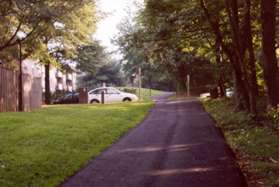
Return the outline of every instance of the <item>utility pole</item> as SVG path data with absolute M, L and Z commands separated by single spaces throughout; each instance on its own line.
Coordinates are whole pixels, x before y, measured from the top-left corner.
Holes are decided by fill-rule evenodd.
M 141 85 L 142 87 L 141 76 L 142 72 L 141 71 L 141 67 L 139 67 L 138 70 L 138 80 L 139 78 L 138 82 L 139 94 L 139 98 L 141 101 Z

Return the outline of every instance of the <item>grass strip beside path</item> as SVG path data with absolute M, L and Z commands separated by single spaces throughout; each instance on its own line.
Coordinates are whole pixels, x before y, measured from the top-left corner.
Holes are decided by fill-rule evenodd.
M 106 148 L 120 138 L 126 132 L 137 125 L 146 115 L 153 104 L 152 102 L 143 102 L 139 103 L 133 103 L 102 105 L 72 105 L 50 106 L 34 112 L 26 113 L 0 113 L 0 186 L 38 186 L 42 187 L 57 186 L 66 178 L 72 175 L 88 162 L 91 159 L 95 157 L 99 154 Z
M 135 87 L 119 87 L 120 90 L 127 89 L 135 91 L 135 92 L 132 93 L 135 94 L 139 97 L 139 94 L 142 101 L 148 101 L 152 100 L 152 97 L 160 95 L 164 93 L 164 91 L 157 90 L 146 88 L 141 88 L 140 91 L 140 95 L 139 92 L 139 88 Z M 125 90 L 124 91 L 125 93 Z
M 223 131 L 228 142 L 236 154 L 241 168 L 245 175 L 250 185 L 248 186 L 279 186 L 279 134 L 271 129 L 263 126 L 259 126 L 252 121 L 247 113 L 243 112 L 235 112 L 231 100 L 225 99 L 207 100 L 202 100 L 202 101 L 207 111 L 211 114 Z

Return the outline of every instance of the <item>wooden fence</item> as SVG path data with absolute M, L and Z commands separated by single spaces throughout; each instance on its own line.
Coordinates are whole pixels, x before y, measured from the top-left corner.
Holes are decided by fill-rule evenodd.
M 42 83 L 41 78 L 37 77 L 33 77 L 33 76 L 28 74 L 24 74 L 23 77 L 23 95 L 24 111 L 32 111 L 32 110 L 40 108 L 42 104 Z
M 15 71 L 7 69 L 0 67 L 0 112 L 14 112 L 18 111 L 18 79 L 19 73 Z M 23 97 L 24 111 L 29 111 L 40 108 L 42 103 L 42 91 L 41 78 L 39 77 L 33 77 L 33 75 L 25 74 L 23 76 Z
M 19 110 L 18 109 L 18 72 L 0 67 L 0 112 L 15 111 Z

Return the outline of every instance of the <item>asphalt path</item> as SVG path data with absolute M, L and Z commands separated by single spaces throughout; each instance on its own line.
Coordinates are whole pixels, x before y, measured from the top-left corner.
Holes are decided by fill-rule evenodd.
M 206 113 L 198 100 L 191 98 L 184 100 L 170 101 L 166 99 L 167 94 L 163 96 L 155 98 L 156 104 L 146 119 L 140 125 L 135 128 L 82 169 L 62 184 L 61 187 L 149 187 L 147 186 L 161 187 L 241 187 L 246 185 L 243 175 L 235 163 L 233 155 L 220 132 L 216 127 L 211 117 Z

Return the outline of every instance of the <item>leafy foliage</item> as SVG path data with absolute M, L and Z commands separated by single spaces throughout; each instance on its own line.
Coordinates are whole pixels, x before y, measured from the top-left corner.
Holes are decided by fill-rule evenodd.
M 146 0 L 140 10 L 135 20 L 125 21 L 120 30 L 122 35 L 118 38 L 118 43 L 126 61 L 137 66 L 144 63 L 159 64 L 160 67 L 170 74 L 180 87 L 185 87 L 185 78 L 194 66 L 198 66 L 196 62 L 203 58 L 210 62 L 211 68 L 210 84 L 213 86 L 219 85 L 221 91 L 220 95 L 224 96 L 225 87 L 233 83 L 236 108 L 248 111 L 255 116 L 257 115 L 256 107 L 257 97 L 263 89 L 259 89 L 258 83 L 264 82 L 256 80 L 263 78 L 265 83 L 268 100 L 269 105 L 276 107 L 279 101 L 278 87 L 279 83 L 277 73 L 278 65 L 276 61 L 275 47 L 276 30 L 276 21 L 276 13 L 278 6 L 275 0 L 271 1 L 231 0 L 192 0 L 188 1 L 170 0 L 166 1 L 160 0 Z M 203 86 L 203 81 L 193 76 L 193 81 Z M 200 72 L 208 69 L 208 65 L 200 68 Z M 186 68 L 185 61 L 192 64 Z M 257 14 L 261 11 L 261 17 Z
M 74 60 L 77 64 L 77 69 L 78 69 L 83 72 L 94 75 L 98 69 L 109 61 L 108 56 L 108 55 L 105 51 L 104 47 L 99 44 L 100 43 L 96 41 L 96 42 L 89 45 L 80 46 L 78 49 L 78 53 L 76 58 Z
M 22 42 L 24 58 L 26 58 L 30 56 L 37 57 L 43 61 L 55 61 L 55 57 L 58 57 L 58 53 L 68 56 L 72 55 L 77 44 L 81 44 L 90 40 L 90 35 L 95 29 L 96 18 L 95 11 L 95 5 L 94 1 L 86 0 L 75 0 L 66 2 L 49 0 L 45 1 L 40 0 L 36 1 L 21 1 L 14 0 L 10 1 L 1 1 L 0 17 L 1 21 L 0 33 L 1 35 L 0 40 L 1 46 L 0 44 L 1 59 L 8 62 L 11 60 L 10 55 L 15 59 L 19 57 L 18 56 L 9 52 L 15 50 L 19 40 Z M 9 50 L 11 47 L 13 50 Z
M 95 88 L 101 86 L 102 86 L 103 83 L 106 83 L 107 86 L 121 86 L 123 82 L 123 79 L 121 71 L 121 65 L 115 62 L 107 62 L 109 63 L 104 64 L 99 68 L 98 68 L 94 74 L 90 73 L 91 74 L 85 74 L 85 75 L 80 77 L 79 82 L 80 86 L 82 87 Z
M 134 20 L 125 19 L 120 26 L 120 35 L 116 41 L 120 50 L 124 56 L 124 71 L 130 76 L 140 66 L 143 70 L 145 79 L 143 84 L 147 83 L 148 86 L 160 85 L 164 87 L 159 79 L 164 77 L 165 74 L 164 82 L 168 82 L 168 89 L 174 90 L 179 87 L 185 89 L 186 80 L 187 74 L 191 74 L 193 84 L 199 82 L 200 86 L 208 84 L 215 85 L 216 81 L 214 74 L 208 72 L 213 71 L 217 71 L 217 67 L 214 67 L 207 59 L 200 57 L 199 50 L 191 50 L 184 43 L 187 39 L 182 28 L 181 19 L 179 24 L 176 17 L 176 13 L 184 7 L 184 3 L 176 1 L 146 1 L 145 7 L 141 9 L 138 17 Z M 207 75 L 211 74 L 211 79 L 203 79 L 201 74 L 195 74 L 198 68 L 199 68 L 208 73 L 203 74 Z M 176 79 L 176 83 L 172 81 Z M 204 81 L 200 82 L 201 78 Z
M 272 120 L 273 123 L 276 124 L 278 131 L 279 129 L 279 107 L 275 108 L 273 108 L 269 109 L 267 113 L 267 117 Z
M 121 86 L 123 82 L 122 67 L 119 63 L 111 58 L 110 54 L 106 52 L 104 47 L 96 40 L 88 45 L 81 45 L 78 49 L 77 57 L 72 59 L 77 64 L 76 68 L 82 73 L 79 79 L 79 86 L 84 87 L 94 88 L 95 87 L 100 86 L 104 83 L 108 84 L 115 86 Z

